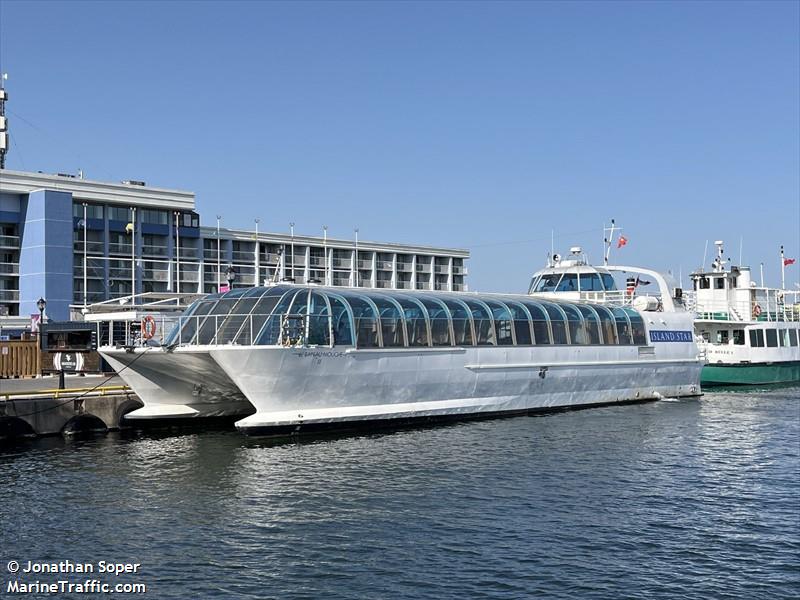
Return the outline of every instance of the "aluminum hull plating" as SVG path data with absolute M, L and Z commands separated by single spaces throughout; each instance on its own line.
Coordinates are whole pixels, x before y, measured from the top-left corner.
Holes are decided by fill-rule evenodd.
M 190 348 L 178 348 L 171 352 L 158 348 L 137 348 L 131 352 L 121 349 L 104 347 L 99 349 L 100 353 L 111 365 L 128 386 L 132 388 L 145 406 L 126 415 L 127 419 L 145 419 L 242 416 L 253 413 L 254 409 L 241 392 L 209 355 L 208 351 L 198 347 Z
M 350 350 L 265 347 L 217 347 L 209 353 L 257 409 L 257 413 L 235 423 L 245 433 L 267 433 L 292 427 L 300 429 L 328 424 L 434 417 L 509 413 L 698 395 L 701 363 L 691 342 L 691 351 L 675 352 L 665 347 L 662 356 L 642 352 L 638 346 L 592 347 L 476 347 L 433 349 L 390 349 Z

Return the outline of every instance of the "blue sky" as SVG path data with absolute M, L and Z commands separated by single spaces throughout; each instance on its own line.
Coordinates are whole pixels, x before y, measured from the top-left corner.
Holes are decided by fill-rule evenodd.
M 218 212 L 227 226 L 250 227 L 260 217 L 262 230 L 285 231 L 293 220 L 298 233 L 319 234 L 324 223 L 334 237 L 352 237 L 356 225 L 361 238 L 470 248 L 470 289 L 520 292 L 545 258 L 554 229 L 557 252 L 581 243 L 596 262 L 601 259 L 602 225 L 614 216 L 630 242 L 617 256 L 622 262 L 687 273 L 701 264 L 706 240 L 724 239 L 735 263 L 743 240 L 743 260 L 757 269 L 763 260 L 768 283 L 779 282 L 778 247 L 784 243 L 787 255 L 800 259 L 800 6 L 798 2 L 442 3 L 20 2 L 0 1 L 0 69 L 10 72 L 8 113 L 13 141 L 7 165 L 11 169 L 77 172 L 98 180 L 142 179 L 153 185 L 194 190 L 203 222 L 210 225 Z M 800 261 L 787 269 L 787 282 L 799 281 Z

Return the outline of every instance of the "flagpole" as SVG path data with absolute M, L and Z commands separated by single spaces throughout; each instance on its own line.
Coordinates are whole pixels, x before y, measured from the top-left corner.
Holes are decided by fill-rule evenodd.
M 136 207 L 131 208 L 132 215 L 131 224 L 132 224 L 131 231 L 131 256 L 132 260 L 131 279 L 131 302 L 132 306 L 135 306 L 135 245 L 136 227 L 135 223 L 136 219 Z
M 784 248 L 781 244 L 780 250 L 781 272 L 781 290 L 785 290 L 785 265 Z
M 175 212 L 176 240 L 176 293 L 180 293 L 181 289 L 180 280 L 180 248 L 179 225 L 179 217 L 180 213 L 177 211 Z
M 83 243 L 84 247 L 83 258 L 83 275 L 84 309 L 87 305 L 88 301 L 88 293 L 87 284 L 88 280 L 87 273 L 87 205 L 85 201 L 83 204 Z

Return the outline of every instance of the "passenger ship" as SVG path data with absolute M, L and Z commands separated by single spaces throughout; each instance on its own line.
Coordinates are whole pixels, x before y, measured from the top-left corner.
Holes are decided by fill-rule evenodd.
M 694 290 L 697 318 L 695 325 L 701 349 L 705 351 L 708 361 L 702 372 L 701 381 L 704 385 L 762 384 L 800 382 L 800 304 L 797 292 L 759 286 L 752 280 L 750 267 L 732 266 L 726 271 L 727 262 L 723 257 L 723 242 L 717 241 L 717 255 L 710 270 L 698 270 L 691 275 Z
M 698 395 L 702 361 L 692 335 L 692 315 L 669 302 L 655 310 L 516 295 L 334 288 L 312 285 L 275 285 L 210 295 L 189 307 L 163 348 L 100 349 L 146 405 L 128 416 L 135 418 L 245 414 L 244 398 L 256 411 L 236 423 L 238 429 L 249 434 L 284 434 L 368 424 L 498 415 Z

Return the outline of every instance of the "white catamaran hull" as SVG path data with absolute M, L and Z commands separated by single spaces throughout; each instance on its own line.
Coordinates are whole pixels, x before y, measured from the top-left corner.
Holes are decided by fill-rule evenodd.
M 651 355 L 651 348 L 627 347 L 541 347 L 350 350 L 266 347 L 217 347 L 209 353 L 256 408 L 257 412 L 235 424 L 245 433 L 276 433 L 348 422 L 509 413 L 698 395 L 701 363 L 694 342 L 668 346 L 685 346 L 682 352 L 669 348 Z
M 209 355 L 208 351 L 201 348 L 178 348 L 171 352 L 160 348 L 137 348 L 132 351 L 107 347 L 98 349 L 102 355 L 144 404 L 144 407 L 127 414 L 127 419 L 147 419 L 203 417 L 243 416 L 253 412 L 253 407 L 225 373 Z

